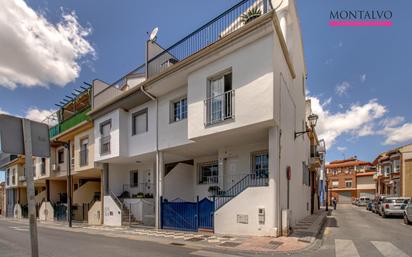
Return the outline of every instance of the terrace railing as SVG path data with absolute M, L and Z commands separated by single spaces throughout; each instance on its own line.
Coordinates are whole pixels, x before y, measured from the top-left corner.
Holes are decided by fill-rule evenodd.
M 268 0 L 243 0 L 205 24 L 199 28 L 148 61 L 148 76 L 149 78 L 161 72 L 168 67 L 176 62 L 181 61 L 199 51 L 214 43 L 223 37 L 235 31 L 245 25 L 246 21 L 241 17 L 250 10 L 254 8 L 259 9 L 261 14 L 268 12 L 270 3 Z
M 69 118 L 61 122 L 54 126 L 49 129 L 49 134 L 50 138 L 52 138 L 65 131 L 79 124 L 84 121 L 89 119 L 89 117 L 87 114 L 91 109 L 91 107 L 88 107 Z

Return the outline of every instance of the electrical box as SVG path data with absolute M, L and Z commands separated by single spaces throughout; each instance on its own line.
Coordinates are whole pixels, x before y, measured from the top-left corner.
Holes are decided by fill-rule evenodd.
M 265 209 L 263 208 L 259 208 L 258 211 L 258 219 L 259 225 L 264 225 L 265 223 Z

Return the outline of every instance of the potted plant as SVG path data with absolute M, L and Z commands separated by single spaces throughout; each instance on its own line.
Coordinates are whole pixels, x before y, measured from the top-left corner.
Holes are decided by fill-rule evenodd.
M 144 198 L 144 193 L 143 192 L 139 192 L 138 194 L 137 192 L 137 198 Z
M 253 7 L 252 9 L 248 10 L 245 14 L 241 15 L 241 21 L 245 24 L 246 24 L 255 19 L 261 16 L 262 14 L 261 9 L 257 7 Z
M 208 191 L 211 195 L 215 195 L 213 196 L 219 195 L 220 191 L 220 187 L 215 185 L 214 186 L 210 186 L 208 189 Z

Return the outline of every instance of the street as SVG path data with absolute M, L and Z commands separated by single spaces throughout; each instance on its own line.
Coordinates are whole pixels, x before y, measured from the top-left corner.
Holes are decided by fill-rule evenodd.
M 331 256 L 342 257 L 365 257 L 369 256 L 400 257 L 412 256 L 412 226 L 404 225 L 402 219 L 396 218 L 390 218 L 384 219 L 374 213 L 366 211 L 364 207 L 358 207 L 350 205 L 338 205 L 338 209 L 329 216 L 320 244 L 305 252 L 289 254 L 274 254 L 270 256 L 294 256 L 327 257 Z M 139 256 L 144 257 L 155 256 L 170 257 L 198 256 L 215 257 L 256 256 L 256 254 L 236 252 L 236 251 L 222 253 L 215 249 L 197 249 L 189 244 L 183 246 L 113 237 L 52 229 L 39 226 L 40 256 L 70 257 L 75 256 L 96 256 L 100 257 L 111 256 Z M 20 257 L 29 255 L 28 225 L 15 223 L 0 219 L 0 256 L 4 257 L 13 256 Z M 261 254 L 257 256 L 265 256 Z

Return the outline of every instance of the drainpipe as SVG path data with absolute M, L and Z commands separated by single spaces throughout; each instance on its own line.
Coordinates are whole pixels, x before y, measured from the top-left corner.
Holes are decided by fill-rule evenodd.
M 158 137 L 159 139 L 158 117 L 158 99 L 154 96 L 145 90 L 143 84 L 140 88 L 141 91 L 152 100 L 155 101 L 156 119 L 156 150 L 155 148 L 156 154 L 156 187 L 155 208 L 156 219 L 155 222 L 155 226 L 157 229 L 160 228 L 160 200 L 159 196 L 163 194 L 162 186 L 163 182 L 163 178 L 159 178 L 163 175 L 160 171 L 161 166 L 163 161 L 163 159 L 159 150 L 159 142 Z

